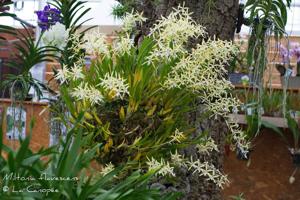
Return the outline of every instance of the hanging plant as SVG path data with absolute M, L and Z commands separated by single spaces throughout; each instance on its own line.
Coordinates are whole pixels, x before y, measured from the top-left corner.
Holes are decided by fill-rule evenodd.
M 245 6 L 246 12 L 250 14 L 249 18 L 245 20 L 251 29 L 251 34 L 248 42 L 247 59 L 247 63 L 249 67 L 250 71 L 249 75 L 251 78 L 250 82 L 250 86 L 253 87 L 253 94 L 258 98 L 252 102 L 246 102 L 246 105 L 254 103 L 257 104 L 258 126 L 257 133 L 262 125 L 262 115 L 264 88 L 264 73 L 268 64 L 268 59 L 267 53 L 269 42 L 268 38 L 273 34 L 276 40 L 284 35 L 285 31 L 285 26 L 287 22 L 287 8 L 290 8 L 291 0 L 282 1 L 282 0 L 267 1 L 263 0 L 248 0 Z
M 228 127 L 232 134 L 231 141 L 240 148 L 243 154 L 247 154 L 249 146 L 242 131 L 235 121 L 231 121 L 228 115 L 233 109 L 238 109 L 239 103 L 236 99 L 232 98 L 229 92 L 233 86 L 224 77 L 226 71 L 224 66 L 233 56 L 236 52 L 236 48 L 232 43 L 215 39 L 210 39 L 200 44 L 190 53 L 185 47 L 190 37 L 201 37 L 206 34 L 204 28 L 193 21 L 186 7 L 178 7 L 169 16 L 158 21 L 151 30 L 150 35 L 146 36 L 139 46 L 135 46 L 130 36 L 131 31 L 128 27 L 134 28 L 137 23 L 141 23 L 145 20 L 140 14 L 128 13 L 122 29 L 122 33 L 111 46 L 103 39 L 103 35 L 96 31 L 86 34 L 84 42 L 79 45 L 95 57 L 90 67 L 86 68 L 83 61 L 74 63 L 70 69 L 64 68 L 58 71 L 55 77 L 61 83 L 60 88 L 61 97 L 66 105 L 70 113 L 70 118 L 60 118 L 73 123 L 80 112 L 84 112 L 84 119 L 80 124 L 85 131 L 84 140 L 87 148 L 96 143 L 105 144 L 98 150 L 98 161 L 103 165 L 111 168 L 115 166 L 129 162 L 128 169 L 134 169 L 139 168 L 145 170 L 160 169 L 158 175 L 170 178 L 175 183 L 177 170 L 184 168 L 200 176 L 204 176 L 222 188 L 228 179 L 212 164 L 193 157 L 184 157 L 180 150 L 188 146 L 192 146 L 200 152 L 208 155 L 213 151 L 218 151 L 218 148 L 210 136 L 209 132 L 197 133 L 194 127 L 187 120 L 187 115 L 198 108 L 194 102 L 201 102 L 206 109 L 202 117 L 213 117 L 220 116 L 226 119 Z

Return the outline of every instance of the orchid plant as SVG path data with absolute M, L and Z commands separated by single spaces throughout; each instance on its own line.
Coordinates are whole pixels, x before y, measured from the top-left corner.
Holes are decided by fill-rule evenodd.
M 51 8 L 50 5 L 46 5 L 43 10 L 37 11 L 36 13 L 38 17 L 38 24 L 42 31 L 49 30 L 49 28 L 59 22 L 61 23 L 62 22 L 61 13 L 59 9 L 55 8 Z
M 205 28 L 196 24 L 187 8 L 179 6 L 169 16 L 158 21 L 151 30 L 150 34 L 146 36 L 139 46 L 134 46 L 129 30 L 146 19 L 140 14 L 128 14 L 125 20 L 121 35 L 111 44 L 107 43 L 104 36 L 96 30 L 86 34 L 84 42 L 77 43 L 76 49 L 83 48 L 95 58 L 90 66 L 86 67 L 82 58 L 70 67 L 59 70 L 55 77 L 60 83 L 60 94 L 70 113 L 70 117 L 63 117 L 59 120 L 75 123 L 80 112 L 84 112 L 84 118 L 80 125 L 85 130 L 84 139 L 86 148 L 99 143 L 105 144 L 98 150 L 98 161 L 104 166 L 103 171 L 109 171 L 118 165 L 128 163 L 128 168 L 134 169 L 139 168 L 145 170 L 159 169 L 157 175 L 176 178 L 176 171 L 181 167 L 206 178 L 221 187 L 228 182 L 227 177 L 211 163 L 201 161 L 194 157 L 186 157 L 181 151 L 184 147 L 192 146 L 202 153 L 208 154 L 213 151 L 218 151 L 218 147 L 210 136 L 209 131 L 195 134 L 197 131 L 193 125 L 187 122 L 187 115 L 198 108 L 197 101 L 206 107 L 204 115 L 211 118 L 222 116 L 226 121 L 234 143 L 245 155 L 248 151 L 249 144 L 245 139 L 245 135 L 236 122 L 231 120 L 229 113 L 240 106 L 240 102 L 230 95 L 231 83 L 224 78 L 226 71 L 224 67 L 236 53 L 236 47 L 230 42 L 219 40 L 212 38 L 203 42 L 189 53 L 185 47 L 190 37 L 201 37 L 206 35 Z M 79 36 L 71 39 L 77 41 Z
M 292 56 L 295 56 L 297 60 L 297 76 L 300 76 L 300 44 L 298 43 L 296 43 L 292 46 L 294 46 L 292 50 L 291 51 Z
M 0 86 L 5 89 L 9 88 L 11 92 L 11 98 L 17 100 L 24 101 L 27 97 L 30 88 L 33 88 L 39 99 L 43 94 L 43 90 L 51 90 L 44 84 L 38 80 L 33 77 L 30 71 L 33 67 L 42 62 L 49 61 L 56 56 L 52 53 L 58 50 L 56 47 L 48 45 L 42 46 L 41 43 L 41 39 L 45 31 L 53 25 L 60 21 L 59 14 L 60 12 L 57 10 L 53 10 L 48 4 L 43 11 L 38 11 L 37 13 L 39 20 L 39 25 L 43 30 L 39 37 L 35 41 L 32 31 L 22 23 L 21 23 L 25 31 L 23 32 L 15 30 L 15 36 L 20 41 L 14 44 L 17 51 L 18 52 L 14 55 L 14 59 L 8 61 L 9 66 L 18 69 L 18 75 L 10 74 L 6 77 L 6 80 L 2 82 Z M 52 14 L 55 12 L 57 14 Z
M 296 58 L 297 66 L 297 76 L 300 76 L 300 44 L 298 43 L 292 43 L 291 45 L 291 49 L 286 48 L 286 47 L 281 44 L 279 47 L 279 51 L 282 58 L 282 62 L 285 64 L 289 64 L 291 58 L 294 57 Z

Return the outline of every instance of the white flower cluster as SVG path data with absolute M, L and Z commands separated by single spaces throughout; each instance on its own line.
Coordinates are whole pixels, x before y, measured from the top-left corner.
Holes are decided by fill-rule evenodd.
M 55 74 L 54 79 L 59 81 L 61 85 L 62 84 L 65 83 L 70 77 L 70 72 L 66 66 L 62 67 L 62 69 L 58 69 L 56 75 Z
M 228 126 L 233 138 L 233 141 L 237 144 L 235 145 L 238 149 L 239 148 L 240 151 L 245 157 L 248 153 L 251 145 L 250 143 L 247 139 L 245 133 L 241 129 L 237 123 L 231 119 L 228 118 L 226 121 L 227 125 Z
M 185 88 L 195 93 L 202 94 L 197 97 L 206 105 L 206 109 L 211 112 L 215 116 L 220 115 L 226 118 L 231 111 L 239 107 L 240 103 L 237 99 L 232 97 L 228 92 L 234 86 L 227 80 L 224 77 L 226 70 L 224 66 L 232 57 L 236 52 L 236 47 L 229 42 L 218 40 L 209 40 L 197 46 L 191 54 L 181 59 L 172 69 L 164 83 L 164 87 L 168 89 L 177 88 L 183 89 Z M 249 145 L 244 135 L 241 130 L 237 130 L 231 126 L 229 128 L 234 136 L 234 139 L 237 145 L 245 151 Z M 233 124 L 229 123 L 227 124 L 231 125 Z
M 129 94 L 128 87 L 129 87 L 125 80 L 118 74 L 113 74 L 115 73 L 110 74 L 108 72 L 102 80 L 101 78 L 101 82 L 99 85 L 103 87 L 105 90 L 109 91 L 109 93 L 114 100 L 114 98 L 118 98 L 123 99 L 127 93 L 128 94 Z
M 174 142 L 181 143 L 184 139 L 185 141 L 186 137 L 183 132 L 182 132 L 177 129 L 176 129 L 174 133 L 175 134 L 171 136 L 171 138 L 170 143 Z
M 235 52 L 235 49 L 231 42 L 227 42 L 219 40 L 209 40 L 198 45 L 196 49 L 194 49 L 192 53 L 185 57 L 181 59 L 168 75 L 168 77 L 164 84 L 165 88 L 186 88 L 195 92 L 205 93 L 203 97 L 211 99 L 212 98 L 216 98 L 216 96 L 220 96 L 228 89 L 232 88 L 232 84 L 223 77 L 226 72 L 224 65 L 230 59 L 231 59 Z
M 215 143 L 214 141 L 210 136 L 209 138 L 202 140 L 204 141 L 200 144 L 197 144 L 196 147 L 199 153 L 204 154 L 202 153 L 207 154 L 208 154 L 213 151 L 217 151 L 218 153 L 219 149 L 218 151 L 218 147 Z
M 75 87 L 71 93 L 71 96 L 77 99 L 78 100 L 88 100 L 92 105 L 97 104 L 99 104 L 103 102 L 103 96 L 101 92 L 96 88 L 92 87 L 94 86 L 90 86 L 86 83 L 83 83 L 84 82 L 80 83 L 77 87 Z
M 81 54 L 81 51 L 84 44 L 84 42 L 81 38 L 79 34 L 73 34 L 71 35 L 70 35 L 67 41 L 68 42 L 66 43 L 71 42 L 72 45 L 69 48 L 68 46 L 68 50 L 71 50 L 73 53 L 74 54 L 70 56 L 70 59 L 74 58 L 76 56 Z M 83 59 L 82 57 L 81 59 Z
M 151 171 L 152 170 L 160 170 L 157 172 L 157 176 L 158 175 L 166 176 L 167 175 L 175 177 L 174 168 L 175 167 L 171 167 L 169 162 L 165 162 L 163 158 L 161 158 L 161 162 L 160 162 L 156 160 L 152 157 L 151 160 L 148 158 L 148 162 L 145 163 L 148 165 L 148 169 Z
M 100 174 L 103 176 L 104 176 L 111 172 L 115 169 L 113 164 L 110 162 L 110 163 L 105 165 L 105 167 L 101 170 Z
M 231 94 L 229 94 L 225 93 L 223 97 L 219 97 L 213 101 L 207 99 L 206 98 L 204 102 L 207 104 L 207 108 L 205 108 L 213 113 L 213 115 L 217 115 L 225 117 L 228 116 L 228 112 L 229 114 L 231 110 L 235 112 L 237 112 L 236 110 L 241 104 L 239 100 L 239 99 L 236 98 L 231 96 Z
M 171 163 L 165 161 L 162 158 L 160 162 L 156 160 L 152 157 L 150 161 L 149 157 L 147 163 L 149 172 L 151 170 L 159 170 L 156 175 L 167 176 L 171 176 L 175 177 L 176 175 L 174 171 L 174 167 L 178 166 L 185 167 L 193 173 L 197 173 L 200 177 L 201 176 L 207 177 L 207 180 L 209 180 L 215 183 L 218 187 L 223 188 L 225 184 L 229 183 L 227 176 L 222 174 L 220 170 L 216 169 L 214 165 L 210 164 L 207 162 L 201 162 L 199 159 L 195 160 L 191 157 L 190 160 L 187 160 L 181 155 L 176 151 L 175 154 L 171 154 Z
M 110 55 L 109 48 L 107 44 L 106 38 L 105 34 L 101 33 L 98 28 L 97 30 L 91 31 L 85 34 L 84 41 L 85 39 L 85 41 L 82 47 L 85 49 L 86 49 L 87 54 L 95 56 L 100 55 L 108 56 Z
M 130 12 L 132 13 L 127 13 L 124 18 L 123 20 L 123 24 L 122 29 L 124 32 L 129 32 L 133 30 L 133 28 L 138 24 L 136 23 L 141 24 L 147 20 L 143 15 L 142 13 L 136 13 Z
M 42 40 L 45 45 L 51 45 L 56 47 L 60 49 L 63 49 L 66 45 L 67 38 L 69 37 L 69 33 L 66 29 L 64 25 L 60 23 L 56 23 L 55 25 L 51 26 L 51 28 L 43 33 Z
M 186 44 L 189 38 L 203 36 L 205 32 L 204 28 L 196 23 L 191 16 L 193 14 L 188 11 L 188 8 L 180 6 L 174 10 L 168 17 L 162 17 L 162 19 L 158 21 L 158 23 L 151 29 L 150 34 L 156 42 L 156 47 L 152 54 L 149 58 L 149 61 L 153 60 L 168 59 L 173 58 L 177 56 L 181 53 L 186 53 L 186 49 L 184 45 Z
M 234 98 L 230 96 L 226 97 L 227 96 L 221 98 L 217 98 L 214 102 L 206 102 L 207 106 L 207 109 L 211 111 L 215 116 L 219 115 L 224 117 L 226 120 L 227 125 L 232 136 L 232 138 L 236 145 L 235 146 L 241 151 L 243 155 L 247 155 L 248 152 L 250 148 L 250 143 L 246 137 L 245 133 L 242 130 L 239 126 L 236 121 L 232 121 L 232 120 L 229 116 L 230 111 L 234 112 L 235 113 L 238 111 L 237 108 L 240 107 L 241 103 L 237 98 Z
M 225 185 L 229 183 L 229 181 L 227 177 L 227 175 L 223 175 L 220 171 L 221 170 L 216 169 L 214 165 L 210 164 L 207 162 L 200 162 L 200 160 L 195 160 L 194 162 L 192 156 L 190 160 L 187 163 L 189 167 L 190 168 L 188 169 L 193 171 L 193 173 L 197 173 L 199 176 L 203 176 L 207 177 L 207 180 L 213 181 L 218 187 L 223 188 L 224 186 Z
M 114 42 L 114 51 L 119 54 L 122 55 L 126 54 L 125 53 L 129 54 L 131 50 L 134 45 L 134 43 L 133 38 L 132 40 L 128 34 L 127 35 L 122 37 L 118 39 Z
M 75 64 L 72 68 L 70 72 L 70 78 L 74 81 L 81 79 L 84 79 L 85 75 L 84 77 L 82 66 L 83 65 Z
M 60 84 L 62 84 L 68 81 L 69 80 L 73 80 L 73 81 L 77 80 L 84 79 L 85 75 L 84 77 L 82 66 L 80 63 L 76 63 L 71 69 L 69 69 L 65 66 L 62 67 L 62 69 L 59 69 L 58 68 L 57 73 L 54 77 L 54 79 L 60 81 Z
M 179 154 L 178 155 L 177 149 L 173 155 L 171 152 L 171 159 L 172 163 L 176 166 L 186 166 L 185 163 L 184 156 Z

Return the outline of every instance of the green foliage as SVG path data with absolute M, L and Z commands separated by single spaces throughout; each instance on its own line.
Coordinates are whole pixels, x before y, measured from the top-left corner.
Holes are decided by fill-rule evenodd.
M 91 85 L 98 85 L 108 72 L 121 75 L 128 80 L 129 90 L 130 95 L 118 100 L 114 98 L 114 91 L 103 91 L 105 95 L 106 103 L 99 105 L 92 105 L 86 101 L 73 101 L 70 95 L 70 90 L 62 89 L 63 98 L 72 116 L 71 121 L 73 121 L 80 112 L 85 111 L 85 119 L 81 125 L 84 127 L 88 139 L 87 148 L 91 145 L 99 143 L 105 144 L 99 155 L 99 160 L 103 163 L 123 164 L 129 161 L 135 161 L 143 166 L 149 157 L 169 157 L 171 150 L 184 147 L 199 142 L 201 137 L 197 138 L 192 141 L 188 139 L 188 135 L 194 131 L 189 127 L 186 121 L 187 113 L 192 110 L 191 106 L 195 97 L 190 93 L 180 89 L 166 90 L 162 89 L 161 84 L 174 62 L 166 63 L 162 63 L 163 70 L 157 69 L 145 62 L 145 58 L 150 54 L 154 44 L 151 38 L 147 38 L 142 43 L 140 47 L 134 47 L 130 50 L 130 54 L 120 55 L 114 58 L 114 64 L 111 57 L 105 57 L 101 60 L 95 60 L 91 65 L 90 70 L 85 71 L 85 82 Z M 176 129 L 180 127 L 183 128 L 185 137 L 179 144 L 170 141 Z M 73 82 L 68 87 L 79 84 L 81 82 Z
M 192 53 L 186 50 L 185 45 L 190 37 L 199 37 L 205 34 L 204 28 L 193 21 L 187 8 L 179 6 L 167 17 L 157 22 L 153 30 L 153 34 L 147 36 L 135 46 L 130 34 L 137 24 L 147 20 L 140 14 L 132 13 L 128 15 L 122 28 L 123 32 L 112 44 L 106 41 L 104 36 L 96 31 L 86 35 L 86 40 L 82 45 L 93 58 L 90 66 L 84 66 L 84 61 L 75 63 L 68 69 L 59 70 L 55 78 L 61 80 L 60 91 L 60 96 L 65 104 L 68 114 L 61 116 L 60 120 L 73 124 L 78 117 L 79 113 L 84 113 L 84 119 L 79 123 L 83 130 L 83 139 L 85 148 L 90 149 L 93 145 L 104 144 L 97 153 L 97 160 L 108 167 L 126 165 L 128 172 L 135 169 L 150 170 L 160 168 L 158 175 L 167 177 L 176 184 L 176 173 L 180 166 L 200 176 L 204 176 L 222 188 L 228 180 L 214 165 L 207 162 L 202 163 L 196 156 L 185 157 L 179 153 L 182 149 L 189 147 L 208 154 L 213 151 L 218 151 L 217 146 L 209 135 L 208 130 L 197 132 L 194 122 L 189 123 L 191 114 L 196 112 L 200 108 L 206 108 L 196 120 L 200 120 L 218 115 L 227 118 L 227 113 L 240 104 L 227 93 L 231 88 L 230 83 L 223 77 L 226 71 L 223 64 L 230 60 L 236 49 L 232 43 L 215 39 L 211 39 L 198 45 Z M 249 145 L 244 139 L 243 133 L 235 122 L 227 122 L 230 130 L 234 136 L 234 140 L 246 153 Z
M 287 106 L 287 110 L 293 110 L 300 111 L 300 93 L 298 92 L 288 92 L 287 95 L 287 100 L 286 104 Z
M 280 113 L 280 114 L 282 113 L 283 93 L 282 91 L 271 91 L 265 90 L 264 93 L 262 101 L 263 108 L 266 115 L 271 115 Z
M 249 70 L 247 66 L 247 51 L 246 53 L 244 49 L 243 51 L 243 46 L 245 42 L 242 39 L 240 42 L 236 43 L 237 47 L 238 47 L 238 51 L 237 56 L 236 54 L 230 63 L 230 65 L 229 72 L 232 73 L 236 72 L 243 73 L 249 73 Z
M 128 0 L 124 1 L 120 1 L 120 4 L 115 5 L 112 10 L 112 14 L 115 18 L 120 19 L 121 19 L 127 14 L 125 13 L 131 12 L 135 10 L 136 0 Z
M 54 0 L 49 3 L 61 11 L 62 19 L 62 23 L 69 32 L 69 38 L 70 38 L 67 42 L 66 46 L 61 55 L 63 56 L 59 60 L 62 67 L 72 68 L 71 67 L 72 64 L 77 62 L 80 58 L 84 57 L 85 53 L 83 49 L 79 45 L 83 38 L 85 33 L 91 29 L 95 27 L 93 26 L 80 31 L 80 29 L 84 23 L 91 20 L 91 18 L 84 20 L 81 19 L 92 9 L 90 8 L 84 8 L 87 1 L 69 0 Z M 73 39 L 76 37 L 76 40 Z
M 259 132 L 261 127 L 264 127 L 272 130 L 277 134 L 283 137 L 283 133 L 282 132 L 276 125 L 264 120 L 259 121 L 258 119 L 258 115 L 256 112 L 251 115 L 247 115 L 246 117 L 247 125 L 246 133 L 249 141 L 255 138 Z
M 241 194 L 240 194 L 236 196 L 231 196 L 229 197 L 233 200 L 245 200 L 244 195 L 242 192 Z
M 273 1 L 265 0 L 248 0 L 245 6 L 248 13 L 249 11 L 250 13 L 250 20 L 256 27 L 256 35 L 258 36 L 262 34 L 267 27 L 265 26 L 273 26 L 273 30 L 276 36 L 284 33 L 285 31 L 285 26 L 287 22 L 287 7 L 290 7 L 291 0 L 286 0 L 285 2 L 282 0 L 271 0 Z
M 258 81 L 260 81 L 264 72 L 266 65 L 266 61 L 265 57 L 266 53 L 265 45 L 266 35 L 274 34 L 276 39 L 281 36 L 285 33 L 285 26 L 287 22 L 287 5 L 289 8 L 291 0 L 286 0 L 286 5 L 283 0 L 271 0 L 273 1 L 265 0 L 248 0 L 245 6 L 246 11 L 250 13 L 249 19 L 251 26 L 252 30 L 250 38 L 248 43 L 249 43 L 247 55 L 248 66 L 252 66 L 255 64 L 259 74 L 262 74 L 258 77 Z
M 290 113 L 287 113 L 286 116 L 286 118 L 288 126 L 292 133 L 294 142 L 293 147 L 296 151 L 299 150 L 300 134 L 300 128 L 297 121 L 296 120 L 296 119 L 291 116 Z
M 247 58 L 247 62 L 248 66 L 253 68 L 253 80 L 254 84 L 258 86 L 258 93 L 256 102 L 259 110 L 263 107 L 263 89 L 264 85 L 263 80 L 263 75 L 265 71 L 268 61 L 267 59 L 268 43 L 267 37 L 271 36 L 273 33 L 276 40 L 283 36 L 285 33 L 285 26 L 287 22 L 287 7 L 290 7 L 291 0 L 248 0 L 245 6 L 245 9 L 249 14 L 250 12 L 249 23 L 252 29 L 251 31 L 251 35 L 248 42 Z M 261 112 L 258 112 L 259 126 L 261 123 Z
M 62 24 L 64 24 L 66 28 L 66 29 L 70 29 L 70 33 L 72 34 L 79 30 L 85 22 L 86 22 L 92 19 L 87 19 L 83 21 L 80 20 L 92 9 L 90 8 L 85 8 L 86 1 L 68 0 L 53 0 L 53 1 L 49 3 L 61 11 L 62 19 Z
M 129 8 L 127 4 L 123 5 L 122 4 L 118 4 L 114 6 L 112 10 L 112 15 L 117 19 L 123 19 L 123 18 L 127 12 L 130 12 Z
M 151 189 L 146 185 L 154 174 L 155 170 L 142 175 L 139 171 L 134 172 L 128 177 L 124 179 L 117 178 L 118 175 L 122 173 L 122 168 L 118 168 L 103 176 L 86 175 L 86 170 L 95 156 L 96 150 L 100 147 L 97 145 L 86 151 L 81 150 L 82 136 L 81 130 L 75 129 L 70 130 L 64 143 L 62 140 L 62 146 L 58 147 L 42 148 L 37 152 L 33 152 L 29 146 L 31 138 L 31 134 L 24 140 L 20 140 L 20 147 L 16 152 L 3 144 L 2 139 L 3 133 L 1 128 L 0 130 L 0 195 L 2 199 L 7 199 L 58 200 L 67 199 L 71 200 L 75 199 L 96 200 L 146 200 L 151 199 L 155 200 L 164 199 L 175 200 L 180 194 L 172 193 L 162 195 L 158 190 Z M 76 137 L 72 137 L 76 133 Z
M 7 75 L 6 80 L 1 83 L 1 88 L 9 88 L 14 98 L 18 100 L 25 100 L 30 88 L 33 87 L 39 99 L 42 95 L 42 89 L 49 90 L 43 83 L 38 80 L 33 78 L 30 71 L 36 64 L 43 62 L 52 61 L 51 57 L 52 58 L 56 56 L 52 53 L 58 50 L 56 47 L 50 46 L 42 46 L 40 45 L 42 34 L 39 38 L 36 43 L 32 35 L 32 34 L 28 28 L 24 24 L 23 26 L 25 33 L 18 31 L 16 36 L 19 41 L 16 43 L 14 45 L 17 51 L 18 52 L 14 55 L 14 59 L 8 60 L 8 66 L 14 68 L 18 71 L 18 75 L 11 74 Z
M 251 114 L 253 115 L 246 115 L 247 126 L 246 133 L 248 138 L 246 139 L 251 140 L 258 134 L 259 129 L 258 118 L 258 117 L 256 113 Z
M 265 127 L 266 128 L 271 129 L 276 133 L 281 136 L 284 137 L 284 136 L 281 130 L 276 125 L 264 120 L 259 120 L 258 117 L 257 109 L 259 109 L 255 103 L 253 108 L 253 105 L 252 108 L 252 114 L 246 116 L 247 125 L 247 129 L 246 130 L 247 136 L 250 140 L 254 138 L 258 133 L 259 132 L 261 127 Z M 282 111 L 282 106 L 283 92 L 281 91 L 274 91 L 264 90 L 263 101 L 262 103 L 263 107 L 262 107 L 266 116 L 277 116 L 278 118 L 278 115 L 283 116 Z M 243 97 L 245 96 L 245 91 L 241 90 L 237 90 L 236 89 L 235 94 L 246 106 L 247 104 L 246 99 L 250 102 L 255 102 L 255 99 L 257 99 L 257 94 L 252 91 L 251 91 L 247 94 L 247 98 Z M 291 100 L 294 101 L 298 99 L 296 99 Z M 291 95 L 294 93 L 290 93 Z
M 283 108 L 283 97 L 284 95 L 283 91 L 279 90 L 273 90 L 265 89 L 263 93 L 262 102 L 262 107 L 264 111 L 264 115 L 269 116 L 283 116 L 282 110 Z M 251 90 L 247 91 L 243 90 L 236 90 L 232 93 L 243 103 L 246 104 L 250 102 L 254 102 L 258 98 L 257 93 L 256 93 Z M 300 96 L 298 92 L 290 91 L 291 92 L 287 92 L 287 100 L 286 107 L 287 105 L 287 110 L 300 110 Z

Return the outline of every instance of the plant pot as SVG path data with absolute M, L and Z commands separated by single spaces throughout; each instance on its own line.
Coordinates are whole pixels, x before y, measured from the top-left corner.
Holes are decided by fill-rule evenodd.
M 25 99 L 25 101 L 32 101 L 33 99 L 33 95 L 32 94 L 28 94 Z
M 229 73 L 229 81 L 234 85 L 238 85 L 242 84 L 241 78 L 246 75 L 247 75 L 249 74 L 241 73 Z
M 21 82 L 16 82 L 12 87 L 14 88 L 10 88 L 9 93 L 10 91 L 10 98 L 14 101 L 25 101 L 27 99 L 32 100 L 32 95 L 31 97 L 28 95 L 29 89 L 24 86 Z
M 245 161 L 248 161 L 250 157 L 250 150 L 245 154 L 242 152 L 240 148 L 237 148 L 236 151 L 236 155 L 237 159 Z
M 297 62 L 297 76 L 300 77 L 300 62 Z
M 299 152 L 292 154 L 293 165 L 296 167 L 300 167 L 300 152 Z

